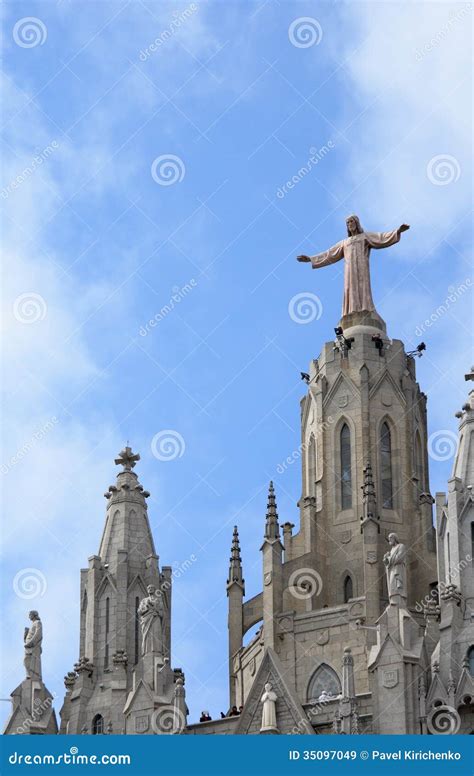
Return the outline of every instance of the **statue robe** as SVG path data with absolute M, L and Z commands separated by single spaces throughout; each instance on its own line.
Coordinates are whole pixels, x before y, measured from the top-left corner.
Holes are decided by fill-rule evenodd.
M 261 701 L 263 705 L 261 731 L 268 730 L 277 730 L 276 709 L 277 694 L 273 690 L 265 691 L 262 696 Z
M 329 265 L 343 259 L 345 263 L 344 272 L 344 291 L 342 315 L 363 311 L 375 311 L 372 295 L 370 277 L 370 250 L 388 247 L 398 242 L 401 237 L 397 229 L 389 232 L 364 232 L 346 238 L 324 252 L 311 257 L 312 268 L 315 269 Z
M 38 619 L 33 621 L 31 626 L 27 631 L 25 635 L 25 649 L 24 664 L 26 671 L 27 678 L 34 680 L 41 681 L 42 677 L 41 657 L 42 649 L 41 645 L 42 641 L 42 622 Z
M 406 546 L 398 542 L 392 549 L 388 555 L 387 572 L 388 592 L 390 601 L 393 596 L 400 596 L 404 599 L 407 598 L 406 575 Z
M 163 655 L 163 631 L 162 620 L 164 612 L 163 603 L 161 596 L 152 595 L 142 600 L 138 610 L 142 632 L 142 655 L 153 653 Z

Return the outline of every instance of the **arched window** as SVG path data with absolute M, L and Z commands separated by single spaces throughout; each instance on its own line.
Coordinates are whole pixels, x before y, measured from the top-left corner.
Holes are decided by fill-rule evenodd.
M 139 659 L 139 630 L 140 626 L 139 623 L 139 617 L 138 610 L 140 601 L 139 597 L 135 597 L 135 607 L 134 630 L 134 650 L 135 654 L 134 659 L 134 663 L 137 664 Z
M 348 425 L 344 424 L 340 433 L 340 456 L 341 478 L 341 506 L 342 510 L 351 508 L 352 504 L 352 487 L 351 464 L 351 448 L 350 431 Z
M 107 669 L 109 665 L 109 646 L 108 642 L 109 638 L 110 622 L 110 601 L 109 597 L 106 598 L 105 615 L 105 641 L 104 664 L 104 668 Z
M 104 720 L 102 715 L 98 714 L 93 718 L 92 725 L 92 734 L 95 735 L 104 733 Z
M 391 432 L 388 425 L 385 421 L 381 426 L 380 441 L 380 463 L 381 481 L 382 503 L 383 507 L 389 509 L 393 509 L 393 495 L 392 472 Z
M 469 649 L 467 655 L 469 672 L 474 679 L 474 645 L 472 645 Z
M 349 599 L 353 598 L 353 582 L 351 576 L 347 575 L 344 580 L 344 584 L 343 588 L 344 592 L 344 602 L 347 603 Z
M 415 474 L 417 478 L 417 483 L 418 493 L 421 493 L 423 489 L 423 469 L 422 450 L 421 439 L 419 431 L 416 431 L 415 438 Z
M 341 693 L 341 686 L 339 678 L 335 671 L 329 666 L 324 663 L 317 668 L 312 677 L 309 685 L 308 694 L 308 701 L 317 701 L 324 691 L 328 696 L 335 697 Z
M 316 467 L 316 443 L 314 435 L 311 435 L 308 451 L 308 492 L 311 497 L 315 495 Z

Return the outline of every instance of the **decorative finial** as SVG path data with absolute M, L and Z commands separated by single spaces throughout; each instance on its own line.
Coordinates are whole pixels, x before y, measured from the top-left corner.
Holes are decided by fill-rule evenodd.
M 363 471 L 363 480 L 364 484 L 362 485 L 363 497 L 363 511 L 362 524 L 365 525 L 367 521 L 373 520 L 373 521 L 377 520 L 376 511 L 376 502 L 375 487 L 373 479 L 372 469 L 370 461 L 367 461 L 366 465 Z
M 269 488 L 265 530 L 265 539 L 278 539 L 280 536 L 276 500 L 273 482 L 270 480 Z
M 131 448 L 127 445 L 119 454 L 119 455 L 115 460 L 115 465 L 123 465 L 123 471 L 130 471 L 136 466 L 136 462 L 140 460 L 140 455 L 133 453 Z
M 239 540 L 238 527 L 234 525 L 231 550 L 228 581 L 227 579 L 227 585 L 230 585 L 234 582 L 239 582 L 242 586 L 244 583 L 242 572 L 242 564 L 240 552 L 240 544 Z

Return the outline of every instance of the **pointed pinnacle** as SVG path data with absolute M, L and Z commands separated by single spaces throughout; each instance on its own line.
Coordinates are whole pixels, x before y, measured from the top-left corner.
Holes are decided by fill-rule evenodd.
M 277 507 L 273 483 L 274 482 L 270 481 L 269 488 L 267 507 L 265 530 L 265 538 L 270 539 L 277 539 L 280 537 Z

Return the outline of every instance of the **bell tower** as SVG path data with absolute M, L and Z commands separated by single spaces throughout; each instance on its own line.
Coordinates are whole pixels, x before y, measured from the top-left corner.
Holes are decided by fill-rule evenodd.
M 78 661 L 65 678 L 66 694 L 61 713 L 61 733 L 160 733 L 159 726 L 152 725 L 157 708 L 157 695 L 163 700 L 169 695 L 169 707 L 184 705 L 184 687 L 174 687 L 176 678 L 170 668 L 171 638 L 171 567 L 160 568 L 149 523 L 146 500 L 150 495 L 140 483 L 134 469 L 140 457 L 127 446 L 114 461 L 122 467 L 115 482 L 104 495 L 107 500 L 106 519 L 98 554 L 90 557 L 88 568 L 81 570 L 80 603 L 80 640 Z M 144 652 L 140 605 L 143 600 L 158 594 L 160 599 L 158 637 L 151 640 L 152 646 Z M 136 717 L 134 710 L 137 695 L 146 695 L 146 704 L 140 696 L 140 714 Z

